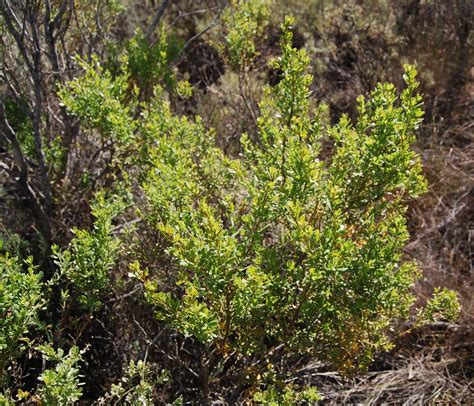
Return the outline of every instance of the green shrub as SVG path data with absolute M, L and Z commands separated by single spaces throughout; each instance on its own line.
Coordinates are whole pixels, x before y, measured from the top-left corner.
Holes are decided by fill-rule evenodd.
M 423 115 L 414 67 L 405 66 L 405 88 L 399 94 L 393 84 L 378 84 L 368 98 L 358 98 L 359 118 L 354 125 L 346 115 L 334 127 L 327 126 L 321 118 L 323 108 L 313 109 L 310 104 L 309 58 L 304 50 L 293 49 L 290 19 L 282 26 L 282 54 L 271 65 L 282 77 L 277 86 L 265 89 L 255 136 L 241 135 L 242 156 L 233 160 L 215 146 L 215 135 L 198 116 L 195 120 L 174 116 L 163 89 L 155 87 L 154 95 L 136 111 L 136 97 L 128 98 L 127 75 L 114 78 L 106 71 L 88 65 L 85 76 L 64 87 L 62 98 L 69 109 L 104 136 L 123 141 L 135 155 L 120 164 L 142 185 L 136 202 L 145 197 L 145 208 L 137 211 L 149 233 L 135 236 L 141 251 L 159 252 L 156 266 L 140 267 L 140 255 L 131 267 L 144 284 L 146 298 L 154 305 L 157 317 L 202 344 L 206 369 L 209 354 L 254 361 L 243 378 L 250 386 L 261 380 L 260 367 L 276 347 L 292 354 L 307 354 L 332 363 L 340 372 L 349 373 L 368 367 L 376 351 L 390 348 L 388 332 L 392 323 L 408 316 L 414 298 L 411 289 L 417 275 L 415 264 L 403 260 L 402 250 L 408 238 L 405 216 L 408 202 L 425 191 L 426 183 L 422 175 L 420 160 L 412 148 Z M 56 255 L 59 267 L 77 289 L 84 303 L 94 308 L 107 288 L 118 242 L 111 235 L 112 214 L 104 200 L 102 221 L 98 213 L 94 232 L 77 231 L 69 249 Z M 243 2 L 225 20 L 237 19 L 228 28 L 227 45 L 232 65 L 241 73 L 255 55 L 256 16 L 267 2 Z M 299 392 L 294 387 L 276 387 L 273 382 L 284 382 L 275 374 L 268 379 L 269 390 L 257 392 L 255 397 L 272 402 L 302 401 L 319 397 L 313 387 Z M 449 317 L 455 317 L 457 307 L 454 295 L 442 293 L 428 305 L 426 315 L 438 315 L 447 308 Z M 110 395 L 121 398 L 128 389 L 118 385 Z M 138 44 L 136 62 L 147 58 Z M 321 143 L 329 141 L 330 152 L 321 154 Z M 150 242 L 146 237 L 152 234 L 157 237 Z M 146 381 L 142 392 L 148 397 Z
M 8 394 L 6 394 L 0 393 L 0 405 L 5 406 L 12 406 L 15 404 L 14 402 Z
M 18 355 L 28 342 L 28 334 L 34 326 L 40 325 L 38 313 L 44 304 L 42 293 L 42 289 L 41 274 L 36 272 L 30 257 L 26 262 L 27 270 L 24 270 L 22 265 L 18 259 L 4 254 L 0 254 L 0 383 L 9 375 L 5 369 L 8 363 Z
M 69 82 L 60 90 L 59 94 L 61 101 L 71 113 L 80 117 L 84 125 L 98 130 L 104 142 L 116 142 L 115 148 L 128 144 L 133 138 L 135 123 L 130 117 L 130 110 L 134 108 L 128 97 L 129 77 L 127 73 L 112 77 L 111 73 L 101 67 L 96 58 L 90 63 L 80 62 L 81 67 L 84 71 L 83 75 Z
M 39 388 L 36 396 L 40 399 L 42 404 L 48 405 L 69 405 L 79 400 L 82 395 L 82 389 L 80 388 L 79 373 L 80 371 L 77 365 L 81 360 L 81 353 L 77 347 L 72 347 L 66 356 L 61 348 L 56 351 L 49 345 L 45 345 L 37 348 L 42 352 L 45 359 L 56 363 L 55 369 L 47 369 L 40 375 L 39 379 L 42 383 Z
M 275 386 L 272 386 L 263 390 L 256 391 L 253 396 L 253 400 L 258 404 L 262 404 L 270 406 L 289 406 L 297 404 L 314 404 L 322 399 L 322 396 L 320 395 L 315 387 L 301 388 L 295 388 L 294 385 L 286 385 L 282 390 L 278 390 Z
M 71 242 L 69 248 L 61 252 L 58 247 L 54 247 L 55 261 L 59 268 L 61 274 L 69 280 L 77 290 L 80 302 L 87 308 L 92 310 L 100 306 L 100 298 L 110 290 L 110 272 L 116 262 L 120 245 L 119 239 L 112 235 L 113 229 L 112 220 L 123 208 L 123 202 L 116 198 L 107 200 L 104 193 L 98 193 L 92 205 L 92 214 L 95 219 L 92 231 L 73 229 L 75 236 Z
M 127 69 L 130 73 L 133 80 L 137 81 L 139 88 L 143 91 L 152 90 L 155 85 L 162 82 L 168 87 L 173 86 L 175 81 L 174 74 L 170 68 L 170 63 L 176 56 L 178 52 L 178 44 L 167 36 L 166 28 L 162 25 L 159 32 L 159 37 L 156 43 L 152 44 L 144 38 L 143 34 L 139 32 L 129 41 L 126 47 L 127 63 Z
M 366 367 L 375 351 L 390 347 L 385 332 L 392 321 L 406 316 L 414 298 L 410 290 L 417 272 L 413 264 L 402 260 L 401 251 L 408 237 L 404 216 L 408 200 L 425 190 L 419 158 L 411 149 L 422 114 L 420 96 L 416 94 L 415 69 L 406 67 L 406 88 L 398 97 L 392 84 L 378 85 L 368 100 L 359 98 L 360 119 L 354 127 L 345 116 L 335 127 L 325 129 L 309 106 L 311 76 L 307 74 L 309 59 L 304 51 L 291 48 L 291 35 L 288 20 L 283 27 L 282 56 L 272 63 L 282 72 L 282 79 L 276 87 L 267 89 L 259 120 L 259 144 L 253 144 L 245 135 L 242 140 L 244 154 L 240 160 L 229 159 L 213 146 L 212 135 L 196 123 L 178 119 L 157 138 L 153 153 L 153 167 L 142 187 L 149 202 L 148 222 L 159 230 L 166 242 L 163 246 L 174 271 L 175 279 L 160 273 L 154 276 L 147 270 L 137 271 L 144 281 L 148 299 L 156 306 L 158 315 L 186 335 L 192 336 L 224 355 L 234 351 L 263 358 L 270 348 L 282 344 L 289 352 L 309 353 L 330 361 L 343 373 Z M 334 141 L 334 153 L 325 161 L 319 156 L 320 140 L 327 132 Z
M 237 71 L 247 68 L 256 55 L 256 46 L 255 41 L 257 37 L 263 33 L 263 30 L 268 22 L 270 0 L 234 0 L 223 18 L 223 22 L 227 31 L 225 39 L 226 52 L 231 66 Z
M 420 313 L 420 320 L 424 322 L 446 321 L 451 322 L 455 321 L 458 317 L 461 309 L 458 300 L 456 292 L 445 289 L 435 288 L 433 296 L 427 303 Z
M 135 362 L 131 361 L 119 383 L 113 384 L 109 392 L 104 397 L 100 399 L 100 404 L 119 404 L 142 405 L 153 405 L 153 390 L 155 385 L 165 382 L 168 378 L 168 374 L 162 371 L 159 376 L 152 368 L 142 361 Z
M 21 100 L 16 101 L 12 99 L 6 99 L 4 103 L 6 114 L 9 118 L 10 123 L 16 134 L 17 134 L 18 140 L 25 154 L 29 157 L 34 157 L 35 155 L 34 143 L 31 119 L 25 111 L 26 104 L 25 100 Z

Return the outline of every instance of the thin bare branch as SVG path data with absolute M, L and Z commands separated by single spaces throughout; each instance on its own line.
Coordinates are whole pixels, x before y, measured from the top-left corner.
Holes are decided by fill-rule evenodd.
M 219 10 L 210 23 L 202 30 L 187 40 L 183 47 L 180 49 L 178 54 L 175 60 L 174 65 L 175 65 L 179 62 L 180 58 L 191 44 L 202 36 L 215 26 L 218 22 L 223 12 L 228 4 L 228 0 L 223 0 L 221 8 Z
M 163 0 L 157 12 L 152 21 L 145 34 L 144 39 L 149 43 L 150 43 L 151 37 L 155 31 L 160 22 L 169 3 L 169 0 Z
M 12 147 L 17 170 L 14 172 L 10 171 L 19 186 L 22 193 L 29 202 L 40 231 L 44 239 L 48 242 L 51 240 L 51 224 L 50 217 L 44 209 L 37 194 L 28 182 L 28 170 L 27 163 L 22 151 L 20 144 L 14 131 L 7 119 L 5 112 L 4 100 L 0 100 L 0 128 L 2 129 L 3 133 Z

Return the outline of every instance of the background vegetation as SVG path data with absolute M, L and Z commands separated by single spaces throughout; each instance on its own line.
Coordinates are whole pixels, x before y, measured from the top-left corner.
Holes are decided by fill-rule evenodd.
M 1 3 L 0 164 L 0 404 L 164 404 L 238 402 L 289 404 L 309 402 L 430 403 L 469 404 L 472 400 L 473 349 L 472 252 L 474 79 L 472 26 L 474 7 L 471 1 L 413 0 L 328 1 L 214 0 L 187 1 L 99 0 L 90 1 L 6 0 Z

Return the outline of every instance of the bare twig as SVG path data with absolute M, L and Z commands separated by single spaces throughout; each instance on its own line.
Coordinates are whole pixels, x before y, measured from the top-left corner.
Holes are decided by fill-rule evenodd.
M 51 222 L 50 217 L 43 207 L 37 194 L 28 182 L 28 167 L 19 142 L 14 131 L 9 123 L 5 114 L 4 101 L 0 100 L 0 127 L 13 149 L 14 157 L 17 169 L 17 175 L 14 177 L 23 195 L 27 198 L 29 202 L 43 238 L 47 241 L 51 241 Z
M 177 65 L 179 62 L 181 57 L 190 45 L 215 26 L 218 22 L 223 12 L 228 4 L 228 0 L 223 0 L 222 4 L 219 10 L 210 23 L 202 30 L 187 40 L 187 41 L 184 45 L 179 51 L 173 65 Z
M 150 43 L 151 37 L 155 31 L 160 22 L 169 3 L 169 0 L 163 0 L 156 14 L 153 19 L 144 36 L 144 39 L 149 43 Z

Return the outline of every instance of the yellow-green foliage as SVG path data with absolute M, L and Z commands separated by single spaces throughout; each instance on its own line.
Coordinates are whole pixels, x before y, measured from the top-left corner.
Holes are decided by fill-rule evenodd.
M 49 345 L 38 346 L 45 360 L 56 363 L 55 368 L 49 368 L 43 371 L 39 378 L 41 384 L 35 397 L 39 398 L 42 404 L 49 406 L 58 405 L 68 405 L 78 401 L 82 395 L 82 390 L 79 378 L 79 371 L 78 364 L 81 360 L 82 353 L 76 345 L 72 347 L 66 355 L 62 349 L 55 350 Z
M 256 46 L 255 41 L 258 36 L 262 35 L 264 29 L 268 21 L 270 0 L 233 0 L 223 19 L 224 24 L 227 30 L 227 34 L 225 38 L 226 51 L 231 65 L 237 71 L 244 69 L 251 63 L 256 54 Z
M 445 288 L 443 289 L 435 288 L 433 296 L 427 303 L 420 313 L 420 321 L 423 322 L 446 321 L 451 322 L 455 321 L 459 315 L 461 309 L 456 293 Z
M 242 155 L 237 159 L 230 158 L 215 146 L 215 135 L 198 117 L 194 120 L 174 115 L 162 89 L 157 86 L 149 102 L 140 104 L 140 114 L 133 119 L 123 97 L 115 97 L 113 79 L 100 69 L 96 73 L 86 70 L 86 76 L 65 88 L 62 98 L 70 109 L 102 132 L 113 135 L 133 126 L 133 172 L 140 184 L 147 205 L 137 213 L 148 228 L 159 236 L 153 249 L 160 252 L 162 262 L 153 269 L 140 268 L 139 256 L 132 266 L 134 273 L 143 281 L 146 297 L 155 307 L 157 316 L 186 336 L 193 336 L 208 350 L 226 357 L 230 354 L 264 359 L 272 348 L 281 346 L 290 353 L 308 353 L 333 363 L 343 374 L 367 367 L 376 351 L 391 348 L 386 332 L 393 321 L 407 317 L 414 298 L 411 289 L 417 275 L 415 264 L 403 260 L 402 250 L 408 238 L 405 216 L 408 202 L 426 189 L 419 157 L 412 148 L 423 115 L 415 68 L 405 66 L 405 88 L 399 93 L 393 84 L 379 84 L 367 97 L 358 98 L 359 117 L 355 125 L 344 115 L 336 126 L 329 127 L 321 119 L 325 108 L 311 108 L 309 58 L 305 51 L 292 48 L 291 18 L 282 25 L 281 55 L 270 63 L 281 75 L 278 85 L 264 89 L 255 137 L 241 136 Z M 80 232 L 64 255 L 63 267 L 81 294 L 95 299 L 106 284 L 108 271 L 112 263 L 107 255 L 113 240 L 108 226 L 96 235 Z M 227 45 L 234 68 L 241 70 L 254 57 L 255 16 L 265 4 L 242 1 L 233 5 L 238 9 L 225 18 L 236 19 L 228 30 Z M 433 315 L 446 306 L 452 316 L 456 307 L 450 295 L 442 294 L 431 305 Z M 329 156 L 320 156 L 322 137 L 331 138 L 333 149 Z M 300 399 L 292 388 L 273 393 Z M 95 91 L 88 86 L 104 87 L 99 96 L 106 95 L 103 106 Z M 116 104 L 118 115 L 102 107 Z M 118 77 L 119 88 L 123 89 L 123 77 Z M 146 244 L 136 235 L 137 244 Z M 86 258 L 84 264 L 73 258 Z M 273 396 L 271 390 L 262 396 Z M 310 390 L 308 396 L 318 396 Z
M 252 143 L 246 135 L 242 137 L 244 153 L 240 160 L 229 159 L 213 145 L 213 134 L 204 129 L 199 120 L 173 119 L 163 100 L 162 107 L 148 112 L 156 136 L 151 151 L 153 165 L 142 187 L 150 205 L 146 219 L 168 241 L 164 247 L 177 274 L 173 289 L 164 291 L 160 287 L 166 275 L 153 275 L 147 270 L 136 271 L 144 281 L 148 299 L 156 306 L 158 315 L 182 332 L 218 349 L 223 355 L 234 350 L 244 354 L 266 354 L 268 343 L 283 344 L 291 351 L 313 353 L 332 362 L 343 372 L 368 365 L 375 350 L 389 347 L 384 332 L 392 320 L 406 316 L 413 299 L 410 289 L 416 274 L 414 264 L 403 262 L 400 252 L 408 238 L 404 216 L 408 200 L 422 192 L 425 186 L 418 157 L 411 148 L 422 114 L 414 68 L 406 67 L 406 89 L 398 96 L 392 84 L 379 85 L 367 100 L 359 99 L 360 118 L 354 127 L 346 117 L 326 132 L 335 140 L 334 155 L 325 163 L 319 158 L 320 140 L 325 130 L 308 104 L 311 77 L 307 72 L 309 60 L 304 51 L 291 48 L 290 20 L 283 25 L 282 56 L 272 64 L 282 72 L 282 79 L 276 87 L 267 89 L 259 120 L 259 143 Z
M 291 406 L 297 404 L 313 404 L 323 399 L 322 397 L 318 392 L 316 388 L 312 386 L 305 388 L 298 388 L 291 384 L 289 385 L 284 385 L 284 387 L 279 389 L 274 385 L 263 390 L 256 391 L 253 396 L 253 400 L 259 404 L 264 404 L 270 406 Z
M 54 248 L 55 254 L 55 259 L 60 271 L 76 288 L 79 296 L 79 301 L 89 309 L 97 308 L 100 304 L 101 297 L 110 290 L 110 270 L 114 267 L 121 241 L 112 235 L 113 228 L 112 223 L 113 218 L 123 209 L 123 202 L 118 199 L 107 199 L 103 193 L 98 193 L 92 207 L 92 214 L 95 218 L 93 231 L 73 229 L 75 236 L 72 240 L 68 249 L 61 252 L 57 247 Z
M 4 254 L 0 254 L 0 385 L 3 379 L 7 377 L 8 373 L 5 369 L 8 363 L 18 355 L 25 346 L 28 341 L 28 333 L 34 327 L 40 324 L 38 313 L 44 305 L 42 290 L 41 274 L 36 272 L 32 262 L 32 258 L 28 259 L 25 265 L 26 270 L 18 259 Z
M 137 362 L 131 361 L 124 373 L 119 383 L 112 384 L 110 391 L 103 397 L 99 400 L 100 404 L 121 404 L 123 403 L 133 405 L 153 405 L 153 392 L 154 388 L 157 384 L 161 384 L 167 381 L 169 377 L 167 371 L 162 371 L 159 375 L 149 366 L 145 362 L 141 360 Z
M 83 75 L 67 83 L 65 87 L 60 90 L 59 94 L 62 102 L 71 113 L 80 117 L 84 124 L 99 131 L 104 140 L 109 140 L 115 142 L 119 145 L 127 144 L 132 139 L 135 126 L 134 120 L 130 119 L 130 100 L 127 100 L 128 74 L 112 77 L 111 73 L 101 67 L 98 61 L 94 59 L 93 63 L 80 62 L 84 71 Z
M 170 62 L 175 56 L 177 52 L 177 48 L 176 44 L 169 40 L 167 34 L 165 26 L 161 25 L 159 32 L 158 40 L 153 44 L 146 40 L 141 32 L 137 32 L 133 38 L 128 43 L 126 47 L 126 67 L 131 76 L 132 80 L 136 81 L 142 91 L 146 91 L 162 81 L 170 87 L 174 82 L 174 76 L 170 66 Z

